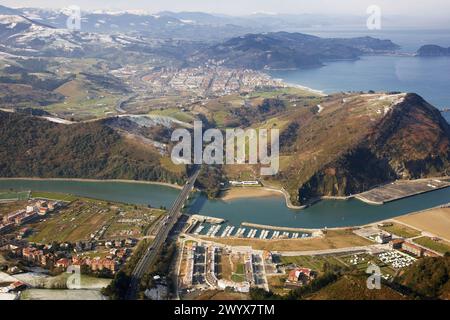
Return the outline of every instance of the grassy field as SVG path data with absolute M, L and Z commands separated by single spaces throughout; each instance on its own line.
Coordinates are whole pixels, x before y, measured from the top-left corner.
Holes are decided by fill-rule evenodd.
M 0 191 L 0 201 L 5 200 L 12 200 L 10 199 L 19 200 L 28 200 L 30 195 L 30 192 L 28 191 Z
M 67 241 L 72 242 L 89 239 L 93 233 L 103 239 L 127 238 L 128 237 L 140 238 L 145 235 L 148 226 L 152 225 L 163 212 L 159 210 L 122 204 L 113 204 L 103 201 L 88 199 L 79 199 L 72 202 L 66 207 L 56 212 L 49 215 L 44 221 L 32 224 L 33 232 L 29 239 L 30 242 L 47 243 L 54 241 L 61 242 Z M 103 234 L 99 231 L 103 229 Z
M 31 194 L 32 199 L 33 198 L 39 198 L 52 200 L 65 201 L 70 202 L 74 201 L 78 199 L 78 197 L 66 194 L 50 192 L 34 192 L 34 190 Z
M 303 97 L 317 97 L 319 96 L 315 93 L 301 88 L 293 87 L 289 87 L 285 88 L 282 88 L 276 89 L 269 91 L 258 91 L 252 92 L 249 96 L 249 97 L 253 97 L 272 98 L 281 95 L 293 95 Z
M 242 282 L 246 281 L 245 271 L 245 267 L 244 263 L 240 263 L 240 262 L 234 264 L 234 270 L 231 276 L 231 280 L 235 282 Z
M 329 256 L 282 256 L 280 261 L 284 264 L 294 264 L 300 267 L 305 267 L 319 272 L 322 271 L 325 263 L 329 263 L 328 264 L 342 267 L 347 266 L 343 261 L 336 257 L 331 255 Z
M 236 272 L 238 274 L 245 274 L 245 265 L 241 263 L 240 263 L 238 264 L 237 264 L 235 273 Z
M 373 244 L 372 242 L 356 235 L 350 230 L 333 230 L 328 232 L 323 238 L 300 239 L 278 240 L 241 239 L 229 239 L 217 238 L 211 239 L 215 242 L 218 242 L 226 245 L 239 246 L 250 246 L 257 250 L 280 251 L 305 251 L 322 250 L 362 246 Z
M 382 227 L 381 229 L 392 234 L 405 238 L 410 238 L 418 236 L 422 233 L 421 232 L 417 230 L 398 223 L 393 223 L 393 225 L 391 226 Z
M 442 240 L 438 241 L 436 241 L 429 237 L 422 237 L 415 239 L 414 242 L 425 247 L 440 253 L 444 254 L 448 252 L 450 252 L 450 243 L 447 242 Z
M 234 274 L 231 276 L 231 280 L 238 283 L 243 282 L 246 280 L 245 275 L 238 274 Z
M 166 116 L 171 117 L 183 122 L 188 122 L 188 123 L 193 121 L 193 116 L 188 113 L 182 111 L 178 108 L 167 108 L 167 109 L 151 111 L 149 114 L 154 115 Z

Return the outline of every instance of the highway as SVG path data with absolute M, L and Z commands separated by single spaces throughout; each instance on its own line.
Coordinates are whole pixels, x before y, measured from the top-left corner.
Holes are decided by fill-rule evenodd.
M 143 256 L 138 262 L 132 274 L 129 288 L 126 297 L 127 300 L 131 300 L 135 299 L 139 284 L 141 279 L 152 264 L 154 264 L 158 256 L 172 229 L 182 215 L 182 209 L 184 204 L 187 200 L 191 191 L 192 191 L 196 180 L 200 172 L 200 166 L 194 168 L 194 172 L 185 185 L 170 209 L 161 228 L 157 234 L 152 244 L 148 248 Z

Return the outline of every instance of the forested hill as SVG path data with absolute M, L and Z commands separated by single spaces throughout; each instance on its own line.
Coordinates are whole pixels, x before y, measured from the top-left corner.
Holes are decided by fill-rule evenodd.
M 162 157 L 153 146 L 145 143 L 131 135 L 122 134 L 100 121 L 68 125 L 55 123 L 40 118 L 14 113 L 0 112 L 0 173 L 0 177 L 26 177 L 71 178 L 119 179 L 146 180 L 172 182 L 183 182 L 184 172 L 176 172 L 168 170 L 162 164 Z

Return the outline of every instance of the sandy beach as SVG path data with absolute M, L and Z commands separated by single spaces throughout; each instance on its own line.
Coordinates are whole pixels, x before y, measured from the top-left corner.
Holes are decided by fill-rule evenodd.
M 222 192 L 220 199 L 224 201 L 231 201 L 239 199 L 252 198 L 282 197 L 285 198 L 286 206 L 291 209 L 296 210 L 304 209 L 306 206 L 296 206 L 292 204 L 290 200 L 289 195 L 286 191 L 282 189 L 278 189 L 267 187 L 235 187 Z
M 237 188 L 232 188 L 223 192 L 221 199 L 225 201 L 229 201 L 246 198 L 254 198 L 277 197 L 282 197 L 281 193 L 274 190 L 261 187 L 235 187 Z
M 423 231 L 431 233 L 446 240 L 450 240 L 450 208 L 439 208 L 435 209 L 432 209 L 395 218 L 393 220 L 401 222 Z

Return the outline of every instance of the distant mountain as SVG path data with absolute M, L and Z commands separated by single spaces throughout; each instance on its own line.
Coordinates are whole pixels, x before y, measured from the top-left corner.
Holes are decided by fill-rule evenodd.
M 421 57 L 431 57 L 446 56 L 450 56 L 450 46 L 449 48 L 445 48 L 437 45 L 424 45 L 418 50 L 417 55 Z
M 142 55 L 149 54 L 158 54 L 162 55 L 166 58 L 183 58 L 187 50 L 189 55 L 199 46 L 195 44 L 181 43 L 180 41 L 172 40 L 158 40 L 145 38 L 137 35 L 135 36 L 121 33 L 109 34 L 86 32 L 76 32 L 65 29 L 61 29 L 17 15 L 0 15 L 0 51 L 12 54 L 26 56 L 47 56 L 80 57 L 86 56 L 97 57 L 114 53 L 124 55 L 127 51 L 138 52 Z
M 23 13 L 19 10 L 15 9 L 0 5 L 0 14 L 5 15 L 19 15 Z
M 224 19 L 204 13 L 178 13 L 164 12 L 160 14 L 138 14 L 130 12 L 82 12 L 81 32 L 90 33 L 121 34 L 132 33 L 157 38 L 191 40 L 215 41 L 231 37 L 238 35 L 256 31 L 257 30 L 249 26 L 232 25 L 231 20 Z M 66 29 L 68 20 L 70 13 L 66 10 L 47 10 L 36 8 L 11 9 L 6 7 L 0 7 L 0 15 L 17 15 L 28 19 L 36 24 L 41 24 L 58 29 Z
M 163 17 L 167 17 L 179 20 L 180 21 L 191 24 L 215 25 L 217 26 L 231 24 L 235 21 L 231 17 L 225 16 L 220 16 L 207 13 L 199 12 L 178 12 L 164 11 L 157 13 L 157 16 Z
M 114 41 L 112 37 L 107 36 L 77 33 L 62 29 L 56 29 L 52 27 L 44 26 L 40 23 L 37 23 L 21 16 L 13 15 L 0 15 L 0 42 L 5 48 L 5 52 L 24 55 L 43 56 L 56 56 L 60 55 L 69 56 L 80 56 L 84 54 L 89 50 L 89 46 L 96 47 L 100 45 L 104 48 L 123 45 L 119 42 Z
M 319 66 L 324 62 L 332 60 L 355 59 L 366 53 L 382 53 L 396 51 L 399 47 L 389 40 L 381 40 L 370 37 L 366 37 L 346 39 L 328 39 L 300 33 L 275 32 L 277 33 L 251 34 L 233 38 L 224 42 L 210 47 L 192 56 L 190 62 L 196 63 L 212 62 L 234 68 L 267 69 L 291 69 L 315 66 Z
M 334 28 L 338 26 L 344 26 L 350 29 L 352 25 L 358 28 L 366 20 L 366 16 L 328 15 L 306 14 L 286 14 L 256 13 L 244 16 L 233 16 L 200 12 L 175 12 L 165 11 L 154 14 L 143 11 L 104 12 L 98 11 L 89 12 L 82 11 L 82 32 L 98 32 L 110 34 L 119 33 L 136 33 L 157 38 L 168 38 L 197 41 L 208 41 L 215 42 L 250 33 L 275 32 L 282 31 L 301 32 L 309 28 Z M 27 8 L 13 9 L 5 7 L 0 7 L 0 14 L 12 14 L 26 17 L 38 23 L 42 23 L 60 29 L 65 29 L 68 16 L 70 14 L 68 10 L 51 10 L 35 8 Z M 391 25 L 392 21 L 397 22 L 400 18 L 391 19 L 385 16 L 385 23 Z

